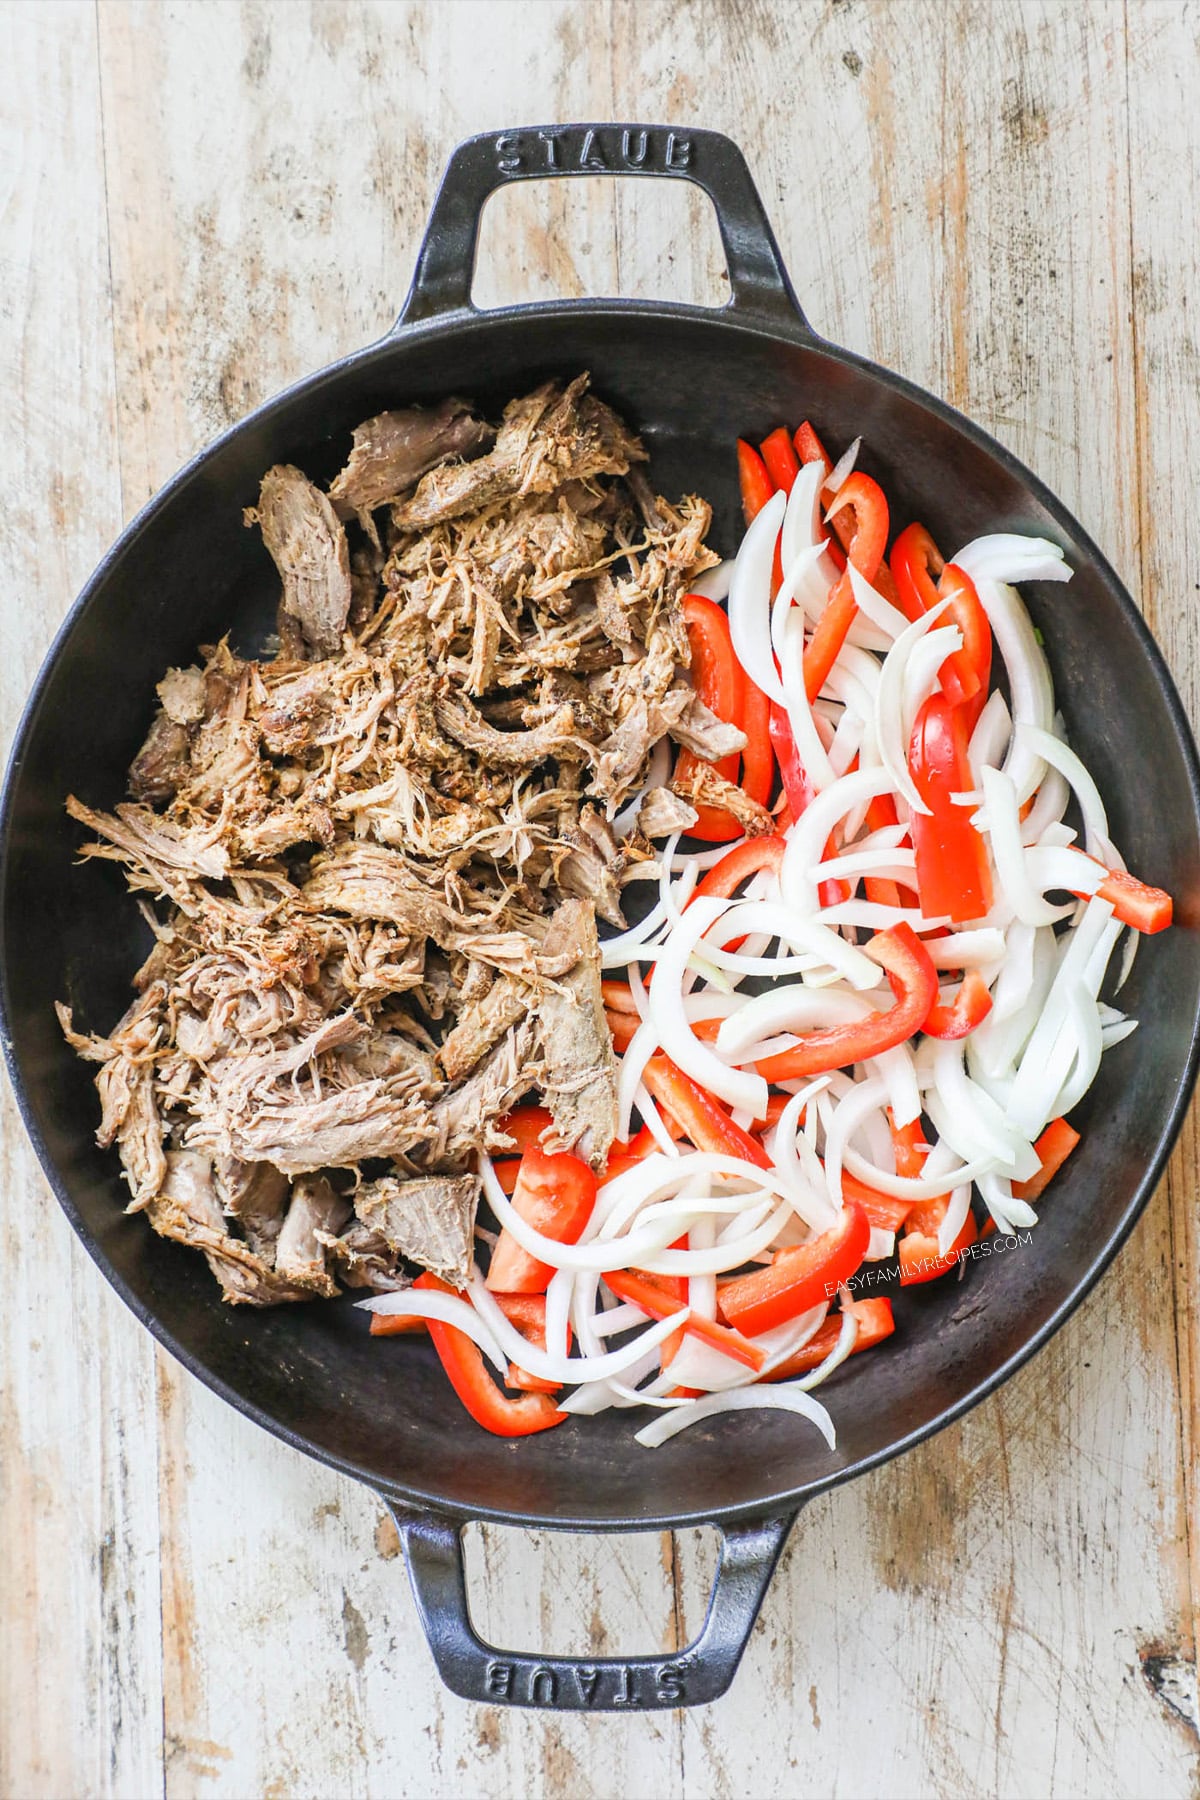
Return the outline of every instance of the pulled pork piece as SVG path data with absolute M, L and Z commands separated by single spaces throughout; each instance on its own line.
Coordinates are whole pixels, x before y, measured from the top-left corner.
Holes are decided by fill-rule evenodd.
M 382 1080 L 369 1080 L 319 1097 L 290 1100 L 267 1099 L 255 1104 L 243 1117 L 228 1119 L 219 1111 L 201 1116 L 189 1134 L 190 1140 L 246 1161 L 268 1161 L 286 1175 L 301 1175 L 329 1167 L 352 1167 L 363 1160 L 380 1157 L 399 1158 L 424 1139 L 430 1123 L 425 1105 L 408 1093 L 397 1094 Z
M 189 736 L 185 728 L 171 720 L 164 708 L 159 708 L 144 743 L 130 768 L 129 788 L 136 800 L 158 802 L 170 800 L 189 775 Z
M 282 611 L 297 620 L 309 649 L 318 656 L 332 656 L 339 649 L 352 598 L 349 552 L 345 531 L 328 498 L 296 467 L 284 464 L 273 467 L 263 478 L 257 507 L 245 509 L 245 523 L 260 525 L 264 543 L 283 578 Z
M 729 811 L 749 836 L 767 835 L 775 831 L 775 819 L 769 810 L 755 801 L 740 787 L 724 778 L 716 769 L 706 762 L 698 762 L 686 777 L 672 780 L 672 791 L 692 804 L 712 806 Z
M 325 1175 L 310 1174 L 293 1182 L 291 1201 L 276 1244 L 275 1267 L 279 1275 L 324 1297 L 333 1297 L 339 1290 L 326 1268 L 326 1253 L 321 1234 L 335 1236 L 351 1214 L 350 1203 L 335 1191 Z
M 496 437 L 493 429 L 474 415 L 467 403 L 451 397 L 428 409 L 416 408 L 385 412 L 360 424 L 353 432 L 353 447 L 347 464 L 329 488 L 330 499 L 343 519 L 357 515 L 366 529 L 371 530 L 370 512 L 397 499 L 431 469 L 451 458 L 468 458 L 488 447 Z
M 480 1148 L 491 1150 L 512 1149 L 512 1141 L 496 1129 L 496 1120 L 508 1112 L 542 1079 L 542 1068 L 534 1056 L 536 1037 L 533 1023 L 527 1016 L 508 1033 L 464 1083 L 444 1096 L 432 1107 L 430 1136 L 418 1152 L 423 1163 L 452 1165 Z
M 419 530 L 520 495 L 549 492 L 571 481 L 588 481 L 603 474 L 624 475 L 633 461 L 646 458 L 640 442 L 608 407 L 587 393 L 588 377 L 582 374 L 563 389 L 560 383 L 550 380 L 532 394 L 507 405 L 493 451 L 471 463 L 436 469 L 424 477 L 411 500 L 393 509 L 393 523 L 399 531 Z
M 698 820 L 696 808 L 666 787 L 657 787 L 647 791 L 642 798 L 637 815 L 637 824 L 643 834 L 650 839 L 672 836 L 675 832 L 687 832 Z
M 266 1306 L 312 1298 L 311 1286 L 293 1283 L 273 1270 L 227 1230 L 213 1186 L 212 1165 L 208 1158 L 186 1151 L 172 1151 L 168 1156 L 162 1191 L 146 1208 L 151 1225 L 158 1234 L 203 1251 L 228 1303 Z
M 399 1291 L 411 1285 L 411 1279 L 400 1267 L 400 1258 L 382 1235 L 354 1218 L 337 1237 L 319 1230 L 316 1236 L 328 1253 L 328 1260 L 346 1286 L 378 1292 Z
M 601 993 L 601 961 L 593 907 L 581 901 L 568 901 L 559 908 L 545 940 L 548 951 L 557 940 L 577 947 L 580 958 L 562 984 L 562 991 L 547 996 L 538 1010 L 538 1028 L 544 1062 L 543 1087 L 562 1148 L 573 1151 L 598 1170 L 603 1167 L 617 1129 L 617 1068 Z
M 90 836 L 81 854 L 118 863 L 155 943 L 133 980 L 133 1004 L 107 1037 L 84 1034 L 60 1007 L 65 1038 L 93 1066 L 101 1113 L 97 1142 L 119 1154 L 132 1212 L 207 1255 L 227 1300 L 256 1306 L 405 1284 L 407 1256 L 461 1279 L 470 1261 L 476 1154 L 512 1148 L 499 1122 L 532 1089 L 545 1095 L 561 1142 L 600 1166 L 615 1125 L 614 1060 L 600 1002 L 596 918 L 621 929 L 626 885 L 659 870 L 652 840 L 695 823 L 694 798 L 733 808 L 752 831 L 773 823 L 711 766 L 744 741 L 695 696 L 682 599 L 693 575 L 711 565 L 706 501 L 658 496 L 643 472 L 642 443 L 577 375 L 513 399 L 495 430 L 459 401 L 379 412 L 356 427 L 349 459 L 326 494 L 287 462 L 268 469 L 251 512 L 283 581 L 275 657 L 243 658 L 223 638 L 162 676 L 124 800 L 102 813 L 72 797 L 67 808 Z M 700 760 L 683 795 L 662 785 L 641 797 L 635 829 L 617 837 L 611 820 L 652 779 L 650 751 L 672 738 Z M 351 1214 L 341 1189 L 376 1197 L 388 1229 Z
M 277 1244 L 288 1203 L 289 1183 L 283 1173 L 268 1162 L 245 1163 L 231 1156 L 221 1156 L 215 1160 L 214 1178 L 217 1195 L 222 1211 L 237 1220 L 252 1251 L 270 1265 L 274 1264 Z
M 409 1179 L 386 1177 L 361 1185 L 354 1197 L 355 1212 L 362 1223 L 383 1238 L 393 1251 L 424 1267 L 458 1288 L 467 1285 L 473 1262 L 473 1232 L 481 1185 L 478 1175 L 456 1176 L 425 1176 Z

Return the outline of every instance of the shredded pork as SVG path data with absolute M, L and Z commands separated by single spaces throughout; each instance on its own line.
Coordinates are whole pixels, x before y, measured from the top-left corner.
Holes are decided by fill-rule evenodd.
M 72 1047 L 97 1066 L 101 1144 L 119 1152 L 132 1200 L 157 1232 L 203 1252 L 227 1301 L 260 1306 L 404 1285 L 414 1263 L 462 1286 L 470 1271 L 479 1189 L 474 1154 L 509 1147 L 502 1119 L 529 1092 L 541 1093 L 554 1118 L 555 1144 L 602 1168 L 617 1126 L 616 1069 L 601 997 L 597 918 L 621 929 L 625 886 L 657 870 L 651 840 L 695 821 L 691 802 L 719 798 L 710 764 L 741 746 L 741 734 L 712 716 L 693 693 L 680 599 L 691 577 L 717 560 L 704 544 L 710 508 L 695 496 L 671 505 L 649 487 L 642 444 L 580 377 L 514 399 L 495 428 L 462 401 L 381 413 L 356 428 L 346 464 L 326 492 L 289 463 L 267 470 L 246 523 L 256 527 L 280 577 L 278 654 L 249 661 L 223 641 L 163 677 L 145 743 L 130 768 L 129 796 L 108 813 L 71 796 L 68 811 L 91 834 L 81 853 L 120 863 L 154 935 L 129 1011 L 107 1034 L 80 1031 L 65 1005 L 59 1016 Z M 617 838 L 611 820 L 645 784 L 648 752 L 667 734 L 705 760 L 684 795 L 659 787 L 644 795 L 635 831 Z

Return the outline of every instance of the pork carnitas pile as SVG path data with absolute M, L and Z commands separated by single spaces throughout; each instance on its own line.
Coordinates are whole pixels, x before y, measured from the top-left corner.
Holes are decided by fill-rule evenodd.
M 579 376 L 512 401 L 496 430 L 460 401 L 382 414 L 357 427 L 349 461 L 325 493 L 293 465 L 270 468 L 246 522 L 257 527 L 282 579 L 276 656 L 244 661 L 223 641 L 158 684 L 159 707 L 113 816 L 70 798 L 69 813 L 96 835 L 82 853 L 119 862 L 155 934 L 131 1007 L 108 1037 L 77 1032 L 68 1007 L 58 1009 L 69 1042 L 98 1068 L 102 1146 L 117 1145 L 133 1199 L 157 1232 L 202 1250 L 228 1301 L 262 1305 L 406 1285 L 414 1262 L 462 1285 L 470 1270 L 479 1186 L 473 1153 L 509 1147 L 498 1121 L 531 1089 L 542 1094 L 555 1122 L 551 1149 L 571 1149 L 600 1168 L 616 1129 L 616 1067 L 601 1001 L 597 917 L 620 927 L 625 884 L 657 871 L 652 840 L 695 821 L 689 800 L 751 806 L 711 765 L 746 742 L 694 695 L 679 600 L 691 576 L 717 560 L 704 545 L 711 510 L 694 495 L 670 506 L 646 482 L 642 444 Z M 685 794 L 647 784 L 650 750 L 666 736 L 694 752 Z M 612 822 L 633 795 L 633 817 Z

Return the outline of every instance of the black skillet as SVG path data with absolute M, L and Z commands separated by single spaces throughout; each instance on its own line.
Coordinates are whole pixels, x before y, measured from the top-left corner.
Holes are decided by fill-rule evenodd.
M 937 399 L 817 337 L 801 314 L 740 150 L 715 132 L 606 125 L 524 129 L 468 140 L 454 152 L 434 207 L 405 309 L 392 333 L 269 401 L 184 468 L 131 524 L 80 594 L 43 666 L 16 737 L 0 812 L 0 974 L 5 1054 L 25 1121 L 51 1185 L 92 1257 L 138 1317 L 197 1377 L 283 1440 L 377 1489 L 394 1511 L 437 1667 L 453 1691 L 483 1702 L 580 1709 L 676 1707 L 710 1701 L 728 1687 L 790 1527 L 804 1501 L 921 1441 L 993 1391 L 1061 1326 L 1114 1256 L 1160 1177 L 1194 1081 L 1200 991 L 1198 768 L 1188 725 L 1160 654 L 1109 564 L 1053 496 L 1004 449 Z M 79 833 L 62 810 L 67 792 L 111 808 L 148 725 L 156 680 L 233 625 L 238 647 L 254 649 L 272 611 L 277 582 L 259 538 L 240 522 L 264 469 L 283 459 L 327 477 L 343 462 L 355 423 L 387 406 L 464 392 L 493 412 L 547 375 L 590 369 L 597 389 L 645 435 L 661 492 L 700 491 L 715 502 L 717 545 L 731 551 L 740 530 L 732 442 L 810 415 L 833 446 L 864 435 L 867 467 L 886 485 L 896 529 L 918 514 L 946 547 L 995 529 L 1039 533 L 1060 542 L 1076 572 L 1069 587 L 1029 588 L 1071 735 L 1110 803 L 1113 835 L 1138 873 L 1177 895 L 1180 928 L 1143 946 L 1121 1002 L 1143 1022 L 1137 1034 L 1108 1057 L 1079 1117 L 1084 1143 L 1058 1182 L 1032 1242 L 968 1267 L 965 1278 L 899 1291 L 895 1337 L 830 1380 L 825 1394 L 839 1430 L 836 1454 L 808 1426 L 778 1414 L 739 1415 L 696 1428 L 652 1454 L 633 1445 L 631 1415 L 616 1411 L 513 1444 L 482 1433 L 453 1400 L 428 1344 L 372 1341 L 350 1302 L 256 1313 L 222 1306 L 203 1262 L 126 1216 L 116 1157 L 96 1150 L 92 1074 L 63 1043 L 52 1002 L 66 996 L 89 1027 L 107 1027 L 122 1012 L 146 936 L 115 868 L 74 862 Z M 469 1624 L 459 1534 L 468 1519 L 601 1531 L 719 1525 L 722 1557 L 702 1635 L 680 1655 L 585 1660 L 506 1653 L 484 1645 Z M 720 311 L 645 301 L 577 300 L 476 312 L 470 298 L 479 216 L 487 197 L 509 180 L 597 172 L 651 175 L 697 182 L 716 206 L 733 297 Z

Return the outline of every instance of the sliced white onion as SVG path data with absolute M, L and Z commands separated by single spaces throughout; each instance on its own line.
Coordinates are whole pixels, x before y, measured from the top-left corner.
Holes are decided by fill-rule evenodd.
M 386 1316 L 410 1317 L 436 1321 L 453 1326 L 471 1339 L 489 1359 L 502 1375 L 507 1372 L 508 1360 L 496 1335 L 468 1302 L 455 1296 L 421 1290 L 407 1289 L 399 1292 L 382 1294 L 356 1303 L 360 1309 Z
M 961 549 L 951 560 L 978 586 L 982 580 L 1010 584 L 1028 581 L 1069 581 L 1073 573 L 1061 548 L 1050 541 L 1020 534 L 996 533 L 975 539 Z
M 733 1069 L 692 1033 L 683 1005 L 683 985 L 688 959 L 708 930 L 730 909 L 730 901 L 702 895 L 687 908 L 660 955 L 650 995 L 650 1013 L 665 1051 L 682 1070 L 730 1106 L 746 1108 L 759 1117 L 765 1116 L 768 1096 L 767 1083 L 756 1072 Z M 740 913 L 763 903 L 750 902 L 734 908 Z
M 816 1425 L 831 1450 L 835 1449 L 836 1435 L 827 1409 L 791 1382 L 768 1387 L 740 1388 L 694 1401 L 656 1419 L 636 1434 L 635 1441 L 647 1448 L 657 1447 L 682 1430 L 723 1412 L 749 1410 L 785 1410 L 800 1414 Z
M 771 603 L 771 577 L 775 548 L 786 509 L 786 496 L 777 492 L 761 509 L 747 530 L 737 555 L 729 593 L 728 612 L 733 649 L 746 673 L 769 698 L 784 704 L 785 696 L 771 651 L 770 621 Z
M 733 559 L 727 559 L 700 574 L 689 579 L 688 590 L 719 603 L 726 600 L 730 591 L 734 566 Z
M 927 813 L 931 810 L 922 799 L 908 770 L 907 757 L 910 730 L 905 729 L 904 707 L 906 673 L 914 651 L 949 604 L 946 599 L 939 602 L 919 619 L 906 627 L 896 640 L 884 661 L 875 697 L 874 714 L 875 737 L 883 765 L 891 778 L 891 783 L 915 812 Z

